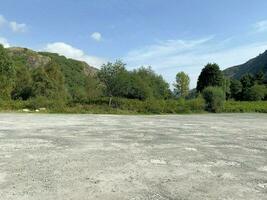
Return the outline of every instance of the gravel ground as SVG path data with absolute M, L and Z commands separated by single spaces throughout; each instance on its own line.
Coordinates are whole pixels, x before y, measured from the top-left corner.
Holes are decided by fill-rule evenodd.
M 267 114 L 226 114 L 150 116 L 78 115 L 14 114 L 0 114 L 0 200 L 7 200 L 118 200 L 122 199 L 137 200 L 205 200 L 209 199 L 220 200 L 267 200 Z

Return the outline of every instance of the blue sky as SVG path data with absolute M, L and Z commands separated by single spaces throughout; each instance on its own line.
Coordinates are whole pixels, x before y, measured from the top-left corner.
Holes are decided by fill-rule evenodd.
M 132 69 L 141 66 L 151 65 L 154 70 L 162 75 L 169 83 L 173 82 L 177 72 L 184 71 L 191 76 L 191 87 L 195 86 L 197 78 L 203 66 L 209 62 L 217 62 L 222 69 L 242 63 L 267 49 L 267 0 L 225 0 L 221 1 L 209 0 L 28 0 L 24 1 L 18 0 L 1 0 L 0 15 L 0 42 L 7 46 L 21 46 L 31 48 L 35 50 L 57 52 L 71 58 L 83 60 L 97 67 L 106 62 L 121 59 L 128 64 L 128 68 Z

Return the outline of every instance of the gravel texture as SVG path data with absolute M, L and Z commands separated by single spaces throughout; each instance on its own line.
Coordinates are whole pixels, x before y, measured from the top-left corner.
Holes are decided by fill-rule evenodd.
M 150 116 L 90 115 L 19 114 L 0 114 L 0 200 L 125 200 L 210 200 L 267 200 L 267 114 L 218 114 L 188 115 Z

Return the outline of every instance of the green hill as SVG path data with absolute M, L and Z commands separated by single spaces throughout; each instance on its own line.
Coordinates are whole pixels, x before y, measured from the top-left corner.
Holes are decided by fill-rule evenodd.
M 16 70 L 18 76 L 20 76 L 18 81 L 22 81 L 23 77 L 31 76 L 37 71 L 41 69 L 44 70 L 48 70 L 53 64 L 59 71 L 59 76 L 62 76 L 63 78 L 64 87 L 69 97 L 76 98 L 86 93 L 88 80 L 95 80 L 95 75 L 98 69 L 91 66 L 84 62 L 66 58 L 55 53 L 41 52 L 37 52 L 26 48 L 14 47 L 4 49 L 10 58 Z M 50 79 L 52 77 L 50 74 Z M 21 85 L 20 83 L 17 85 Z M 29 82 L 30 80 L 26 81 Z
M 254 58 L 243 64 L 236 66 L 228 68 L 223 71 L 225 75 L 232 78 L 239 79 L 244 75 L 248 73 L 255 75 L 256 74 L 261 71 L 265 74 L 265 78 L 267 81 L 267 51 L 265 51 L 265 52 Z

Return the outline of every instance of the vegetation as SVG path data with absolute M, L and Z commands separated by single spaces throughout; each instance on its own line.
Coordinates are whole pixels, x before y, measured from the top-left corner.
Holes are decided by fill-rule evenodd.
M 210 87 L 206 87 L 203 91 L 203 96 L 206 102 L 206 109 L 211 112 L 221 112 L 223 110 L 224 106 L 225 97 L 225 93 L 222 88 L 218 87 L 214 87 L 208 86 Z
M 164 80 L 162 76 L 154 72 L 151 67 L 142 67 L 131 71 L 127 69 L 126 64 L 121 61 L 104 64 L 99 71 L 83 62 L 65 58 L 57 54 L 42 52 L 38 53 L 24 48 L 11 48 L 5 49 L 0 44 L 0 109 L 5 111 L 12 110 L 23 110 L 27 109 L 37 112 L 94 113 L 145 114 L 157 114 L 166 113 L 168 114 L 204 112 L 267 112 L 266 104 L 267 92 L 264 73 L 260 71 L 254 74 L 246 74 L 239 79 L 231 79 L 225 76 L 217 64 L 207 64 L 203 69 L 198 79 L 197 88 L 189 91 L 190 77 L 184 72 L 177 72 L 173 91 L 171 91 L 169 84 Z
M 210 86 L 217 87 L 222 87 L 223 85 L 224 79 L 223 74 L 218 65 L 214 63 L 215 64 L 208 64 L 203 68 L 201 73 L 199 76 L 197 84 L 197 90 L 198 92 L 202 92 L 205 88 Z
M 15 70 L 10 59 L 4 49 L 2 45 L 0 45 L 0 95 L 2 99 L 9 99 L 11 95 L 12 88 L 14 84 L 15 74 Z
M 184 98 L 188 96 L 189 94 L 189 89 L 190 79 L 188 75 L 184 72 L 179 72 L 178 74 L 177 72 L 176 79 L 176 83 L 174 85 L 175 89 L 174 90 L 175 95 L 179 96 L 177 97 L 182 97 Z

